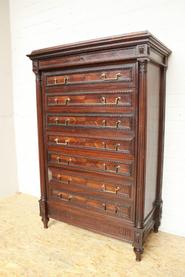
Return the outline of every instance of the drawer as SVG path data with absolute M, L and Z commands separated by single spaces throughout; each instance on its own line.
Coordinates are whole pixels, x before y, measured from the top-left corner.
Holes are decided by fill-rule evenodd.
M 49 146 L 54 146 L 59 148 L 63 147 L 72 148 L 87 149 L 96 150 L 102 150 L 107 152 L 109 151 L 118 153 L 122 153 L 126 154 L 133 155 L 134 151 L 134 136 L 124 136 L 120 139 L 115 140 L 104 138 L 99 139 L 93 138 L 82 137 L 72 136 L 67 136 L 59 134 L 55 133 L 57 134 L 51 134 L 47 135 L 47 141 Z
M 89 157 L 89 158 L 83 156 L 67 155 L 60 152 L 48 152 L 48 163 L 51 165 L 58 166 L 73 167 L 81 168 L 85 170 L 94 171 L 98 171 L 111 174 L 118 175 L 129 176 L 129 177 L 133 176 L 134 170 L 134 161 L 132 160 L 117 161 L 104 159 L 101 160 L 96 158 Z
M 84 128 L 83 126 L 77 128 L 72 126 L 58 125 L 60 126 L 54 125 L 53 125 L 46 128 L 46 133 L 48 134 L 53 133 L 59 135 L 69 136 L 69 137 L 73 136 L 97 139 L 101 139 L 120 140 L 128 136 L 133 137 L 135 137 L 135 133 L 134 126 L 132 131 L 129 131 L 124 129 L 116 128 L 94 128 L 88 127 Z
M 99 180 L 94 180 L 90 177 L 86 177 L 79 174 L 74 174 L 74 172 L 67 172 L 63 170 L 56 168 L 52 168 L 51 166 L 48 170 L 48 181 L 52 188 L 54 184 L 55 185 L 58 185 L 58 188 L 65 189 L 72 191 L 74 190 L 78 192 L 79 193 L 83 191 L 90 191 L 91 194 L 97 197 L 99 196 L 104 197 L 111 199 L 126 199 L 130 200 L 133 199 L 133 183 L 129 181 L 124 180 L 113 183 L 107 180 L 103 181 Z
M 99 113 L 97 112 L 103 113 L 110 112 L 115 113 L 130 112 L 134 111 L 135 103 L 135 90 L 127 90 L 109 91 L 109 90 L 105 92 L 101 91 L 95 92 L 82 92 L 54 93 L 46 94 L 45 97 L 46 97 L 45 102 L 46 110 L 50 112 L 81 112 L 79 113 L 88 112 L 94 112 Z
M 79 194 L 74 192 L 69 192 L 65 190 L 57 189 L 51 189 L 50 192 L 50 199 L 55 199 L 58 201 L 64 202 L 68 204 L 69 205 L 80 207 L 90 210 L 102 213 L 111 216 L 120 218 L 124 218 L 128 220 L 132 220 L 133 218 L 133 208 L 132 204 L 116 203 L 114 203 L 108 200 L 105 200 L 95 199 L 91 196 L 88 197 L 83 194 Z
M 53 76 L 46 76 L 46 86 L 65 86 L 81 84 L 80 85 L 91 83 L 95 84 L 98 83 L 117 82 L 115 83 L 123 82 L 130 83 L 128 82 L 133 82 L 135 75 L 135 64 L 123 64 L 119 66 L 118 65 L 114 66 L 115 65 L 95 68 L 93 69 L 79 70 L 75 72 L 69 70 L 69 71 L 53 74 L 51 75 Z
M 76 127 L 101 128 L 105 129 L 109 128 L 116 129 L 121 129 L 129 131 L 133 130 L 134 120 L 133 114 L 127 114 L 116 116 L 115 114 L 111 114 L 104 116 L 96 114 L 96 115 L 70 114 L 71 115 L 61 114 L 47 114 L 47 126 L 50 127 L 54 126 L 55 127 L 65 126 L 66 127 Z
M 132 101 L 133 103 L 132 97 L 130 91 L 126 91 L 123 93 L 103 93 L 101 92 L 96 94 L 94 93 L 88 93 L 84 94 L 80 93 L 78 95 L 74 94 L 55 95 L 47 95 L 47 105 L 48 107 L 53 106 L 75 106 L 73 107 L 80 106 L 99 106 L 103 107 L 108 106 L 120 107 L 118 106 L 128 107 L 132 106 Z

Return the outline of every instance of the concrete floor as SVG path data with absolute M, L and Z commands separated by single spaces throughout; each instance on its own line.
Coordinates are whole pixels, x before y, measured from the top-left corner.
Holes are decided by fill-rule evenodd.
M 34 197 L 22 194 L 17 195 L 4 199 L 0 199 L 0 277 L 10 277 L 14 276 L 19 277 L 46 277 L 85 276 L 136 277 L 140 276 L 149 277 L 185 277 L 185 238 L 176 236 L 162 232 L 156 234 L 152 233 L 145 245 L 145 251 L 143 256 L 143 260 L 139 263 L 135 262 L 135 257 L 131 245 L 126 243 L 89 232 L 79 228 L 74 227 L 58 221 L 50 220 L 49 228 L 44 230 L 38 214 L 38 201 Z

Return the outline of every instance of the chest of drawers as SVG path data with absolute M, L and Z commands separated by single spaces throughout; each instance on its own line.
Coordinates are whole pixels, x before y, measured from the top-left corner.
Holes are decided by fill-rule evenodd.
M 39 146 L 41 192 L 40 207 L 40 214 L 46 229 L 50 217 L 59 220 L 106 235 L 132 243 L 136 254 L 136 260 L 140 260 L 145 239 L 152 229 L 157 232 L 160 224 L 162 205 L 161 195 L 163 147 L 165 88 L 165 76 L 167 65 L 167 60 L 170 50 L 148 32 L 142 32 L 113 37 L 71 44 L 33 51 L 28 57 L 33 61 L 33 70 L 36 75 L 36 84 Z

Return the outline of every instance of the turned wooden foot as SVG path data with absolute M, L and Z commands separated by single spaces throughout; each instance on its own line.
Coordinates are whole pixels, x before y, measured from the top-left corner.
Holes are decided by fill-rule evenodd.
M 39 201 L 40 209 L 40 216 L 41 216 L 44 227 L 44 228 L 48 228 L 48 224 L 49 218 L 47 212 L 47 204 L 46 200 L 41 198 Z
M 157 233 L 160 225 L 161 224 L 162 208 L 162 200 L 158 200 L 157 202 L 156 200 L 156 204 L 155 219 L 155 223 L 153 228 L 155 233 Z
M 143 250 L 145 249 L 141 248 L 135 248 L 134 246 L 134 251 L 136 255 L 136 261 L 141 261 L 141 255 L 143 254 Z
M 154 227 L 154 232 L 157 233 L 158 233 L 159 225 L 161 224 L 155 224 Z
M 49 218 L 47 216 L 46 218 L 42 218 L 42 221 L 45 229 L 49 228 L 48 227 Z

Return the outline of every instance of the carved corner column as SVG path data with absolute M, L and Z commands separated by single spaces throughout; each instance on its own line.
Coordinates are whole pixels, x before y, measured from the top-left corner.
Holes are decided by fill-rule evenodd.
M 138 119 L 137 142 L 137 170 L 137 174 L 136 179 L 137 177 L 136 194 L 136 218 L 135 225 L 134 240 L 133 244 L 134 248 L 134 251 L 136 255 L 136 261 L 141 261 L 141 255 L 144 250 L 143 245 L 144 223 L 144 204 L 145 182 L 145 164 L 146 158 L 145 160 L 146 150 L 146 128 L 147 106 L 146 92 L 147 88 L 147 68 L 148 58 L 139 58 L 138 61 Z
M 156 194 L 155 209 L 155 213 L 154 218 L 155 222 L 154 227 L 154 232 L 158 232 L 158 229 L 161 223 L 162 213 L 162 207 L 163 203 L 162 198 L 162 190 L 163 170 L 163 165 L 164 147 L 164 143 L 165 123 L 165 112 L 166 92 L 166 75 L 167 63 L 167 59 L 166 57 L 165 62 L 166 66 L 161 66 L 161 70 L 160 91 L 160 101 L 159 106 L 160 104 L 159 117 L 159 137 L 158 146 L 159 144 L 158 153 L 158 162 L 157 183 Z
M 41 197 L 39 201 L 40 211 L 40 215 L 42 219 L 44 227 L 44 228 L 48 228 L 48 223 L 49 219 L 48 215 L 46 190 L 45 169 L 44 162 L 45 158 L 44 157 L 45 153 L 44 149 L 43 128 L 42 107 L 43 109 L 42 98 L 42 85 L 41 87 L 42 77 L 41 73 L 39 70 L 39 66 L 37 61 L 33 61 L 33 72 L 35 73 L 36 79 L 36 89 L 37 109 L 37 116 L 38 132 L 39 152 L 39 163 L 40 169 Z

